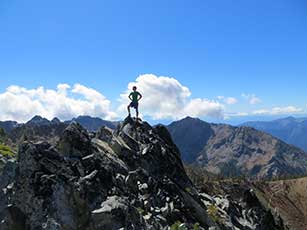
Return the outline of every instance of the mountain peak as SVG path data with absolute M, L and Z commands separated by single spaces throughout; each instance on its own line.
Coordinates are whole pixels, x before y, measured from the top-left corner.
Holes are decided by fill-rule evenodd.
M 200 119 L 195 117 L 187 116 L 184 118 L 180 120 L 183 121 L 200 121 Z
M 51 122 L 53 124 L 59 124 L 62 122 L 56 117 L 52 119 Z
M 27 122 L 26 124 L 33 125 L 49 125 L 50 123 L 50 121 L 48 119 L 44 118 L 39 115 L 35 115 L 32 119 Z
M 201 151 L 203 147 L 207 142 L 212 134 L 212 129 L 210 124 L 197 118 L 187 117 L 181 120 L 176 121 L 167 126 L 168 129 L 173 139 L 181 152 L 181 156 L 186 163 L 192 163 L 195 159 L 197 154 Z
M 281 122 L 296 122 L 298 119 L 292 116 L 287 116 L 289 117 L 281 118 L 274 121 Z
M 193 125 L 202 124 L 206 125 L 210 123 L 207 123 L 207 122 L 195 117 L 188 116 L 184 118 L 183 119 L 172 122 L 171 124 L 176 124 L 174 123 L 179 124 L 177 123 L 188 125 Z
M 81 115 L 75 118 L 76 119 L 101 119 L 97 117 L 92 117 L 88 115 Z

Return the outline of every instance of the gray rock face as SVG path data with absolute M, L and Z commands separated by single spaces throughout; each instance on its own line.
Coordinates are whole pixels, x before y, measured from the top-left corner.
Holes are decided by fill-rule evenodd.
M 243 229 L 266 230 L 277 229 L 281 230 L 286 229 L 281 219 L 278 214 L 274 216 L 270 211 L 266 210 L 257 196 L 255 191 L 260 192 L 254 188 L 254 184 L 244 181 L 221 181 L 219 182 L 209 182 L 201 187 L 202 192 L 201 195 L 202 200 L 208 208 L 208 212 L 217 222 L 222 224 L 230 229 Z
M 5 218 L 6 214 L 7 214 L 6 210 L 6 206 L 7 206 L 9 201 L 9 197 L 8 194 L 11 193 L 13 185 L 14 185 L 14 181 L 16 170 L 17 165 L 15 160 L 11 159 L 7 160 L 6 159 L 5 165 L 0 177 L 0 217 L 1 219 Z
M 64 156 L 73 157 L 81 157 L 81 158 L 92 153 L 92 150 L 90 137 L 88 133 L 80 124 L 76 123 L 72 123 L 65 129 L 61 137 L 59 144 L 59 148 L 61 152 L 62 152 Z
M 134 230 L 150 229 L 154 230 L 168 229 L 179 220 L 182 229 L 192 229 L 199 222 L 199 229 L 236 229 L 216 222 L 208 215 L 206 204 L 186 174 L 177 148 L 173 143 L 166 129 L 160 126 L 153 128 L 147 123 L 127 118 L 116 130 L 102 129 L 95 135 L 91 135 L 77 123 L 70 124 L 62 134 L 57 145 L 45 142 L 32 143 L 26 141 L 20 146 L 15 173 L 9 174 L 12 170 L 8 166 L 4 171 L 5 178 L 0 189 L 6 193 L 0 193 L 0 230 L 36 230 L 41 229 L 60 230 L 83 230 L 128 229 Z

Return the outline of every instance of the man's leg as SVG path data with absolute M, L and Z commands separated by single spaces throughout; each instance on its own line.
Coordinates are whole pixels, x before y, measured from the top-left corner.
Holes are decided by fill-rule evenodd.
M 138 107 L 136 107 L 136 119 L 138 119 L 139 114 Z
M 127 108 L 129 116 L 131 116 L 130 107 L 130 105 L 128 105 Z

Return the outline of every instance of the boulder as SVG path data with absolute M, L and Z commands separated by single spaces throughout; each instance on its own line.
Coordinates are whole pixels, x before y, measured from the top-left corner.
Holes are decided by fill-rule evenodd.
M 90 154 L 92 149 L 91 148 L 91 140 L 88 133 L 80 124 L 73 122 L 64 130 L 64 131 L 60 138 L 59 142 L 58 147 L 60 151 L 64 156 L 69 157 L 81 158 Z

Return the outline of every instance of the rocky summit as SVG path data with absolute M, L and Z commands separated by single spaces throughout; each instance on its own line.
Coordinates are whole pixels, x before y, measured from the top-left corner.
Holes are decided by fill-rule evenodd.
M 170 135 L 164 126 L 151 127 L 148 123 L 128 118 L 114 130 L 104 126 L 95 133 L 86 131 L 80 124 L 73 122 L 63 131 L 57 142 L 40 141 L 36 142 L 25 140 L 19 147 L 17 161 L 8 161 L 0 178 L 0 230 L 87 230 L 150 229 L 155 230 L 168 229 L 251 230 L 266 230 L 283 229 L 283 224 L 260 204 L 250 189 L 246 189 L 246 197 L 234 202 L 227 194 L 208 194 L 204 192 L 199 192 L 188 177 L 183 166 L 179 152 Z

